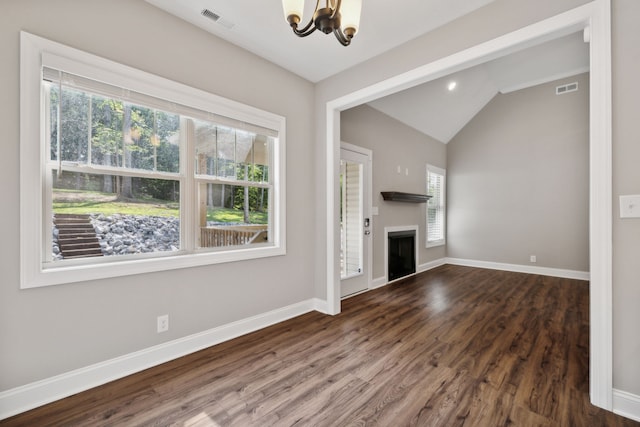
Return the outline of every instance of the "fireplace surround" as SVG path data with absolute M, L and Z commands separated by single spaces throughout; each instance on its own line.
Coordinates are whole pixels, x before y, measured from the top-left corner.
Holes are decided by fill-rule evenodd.
M 417 226 L 410 226 L 406 227 L 393 227 L 385 228 L 385 233 L 386 237 L 385 244 L 387 279 L 389 281 L 393 281 L 412 274 L 416 273 L 416 263 L 417 249 L 416 244 L 417 240 Z

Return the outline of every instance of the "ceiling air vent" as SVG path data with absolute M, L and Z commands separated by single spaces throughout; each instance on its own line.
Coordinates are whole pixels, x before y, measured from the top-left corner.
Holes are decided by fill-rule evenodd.
M 205 8 L 201 12 L 202 15 L 223 26 L 228 29 L 232 29 L 233 28 L 235 24 L 230 21 L 226 20 L 216 13 L 210 10 Z
M 578 82 L 575 82 L 571 83 L 559 86 L 556 87 L 556 95 L 559 95 L 571 92 L 577 91 L 578 89 Z

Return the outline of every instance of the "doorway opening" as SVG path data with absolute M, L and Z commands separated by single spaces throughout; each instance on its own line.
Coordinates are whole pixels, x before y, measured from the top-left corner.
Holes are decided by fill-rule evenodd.
M 401 90 L 409 88 L 495 58 L 577 31 L 584 30 L 585 37 L 590 43 L 590 149 L 589 227 L 590 243 L 590 393 L 592 404 L 611 410 L 613 403 L 612 364 L 612 187 L 611 170 L 612 166 L 611 111 L 611 4 L 609 0 L 595 0 L 587 4 L 480 44 L 331 100 L 326 105 L 326 221 L 327 313 L 334 314 L 340 313 L 339 276 L 337 269 L 337 228 L 335 222 L 337 210 L 336 182 L 338 174 L 336 169 L 340 134 L 340 111 L 345 110 Z

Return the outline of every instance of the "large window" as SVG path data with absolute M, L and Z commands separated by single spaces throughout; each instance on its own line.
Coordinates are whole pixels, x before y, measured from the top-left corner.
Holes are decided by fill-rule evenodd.
M 427 164 L 427 195 L 431 196 L 427 203 L 427 216 L 426 214 L 427 237 L 426 246 L 431 247 L 445 244 L 445 231 L 446 207 L 445 203 L 446 187 L 446 170 Z
M 22 38 L 21 127 L 21 185 L 22 287 L 38 286 L 283 254 L 284 248 L 284 118 L 240 104 L 24 33 Z

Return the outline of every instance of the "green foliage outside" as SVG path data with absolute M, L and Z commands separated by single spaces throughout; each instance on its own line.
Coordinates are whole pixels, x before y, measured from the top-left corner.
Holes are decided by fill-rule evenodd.
M 108 216 L 115 214 L 141 216 L 152 216 L 179 217 L 179 204 L 175 202 L 168 202 L 163 200 L 151 199 L 132 201 L 119 201 L 110 193 L 94 192 L 88 191 L 56 190 L 57 200 L 53 202 L 53 213 L 70 214 L 96 214 L 101 213 Z M 244 209 L 217 208 L 209 208 L 207 212 L 207 220 L 219 223 L 244 223 Z M 266 212 L 250 212 L 250 224 L 268 224 L 268 216 Z
M 176 173 L 180 168 L 179 137 L 182 117 L 175 114 L 106 97 L 63 86 L 61 91 L 56 83 L 48 86 L 50 101 L 50 161 L 90 166 Z M 269 181 L 269 166 L 253 162 L 254 149 L 268 143 L 254 134 L 194 119 L 197 140 L 205 160 L 199 173 L 232 178 L 249 183 L 248 187 L 237 185 L 207 184 L 207 220 L 220 223 L 237 223 L 264 224 L 268 223 L 269 189 L 250 185 Z M 88 172 L 72 172 L 61 168 L 53 170 L 53 213 L 99 214 L 109 215 L 113 214 L 179 217 L 180 188 L 177 180 L 133 177 Z M 242 146 L 246 151 L 237 151 Z
M 243 223 L 244 219 L 244 213 L 242 209 L 215 208 L 213 209 L 208 209 L 207 216 L 207 220 L 222 223 Z M 268 224 L 268 215 L 264 212 L 250 212 L 250 224 Z
M 54 213 L 68 214 L 97 214 L 101 213 L 105 215 L 120 214 L 124 215 L 178 217 L 179 215 L 179 203 L 149 198 L 145 200 L 125 201 L 118 200 L 110 193 L 83 191 L 58 190 L 57 189 L 53 204 L 53 209 Z

